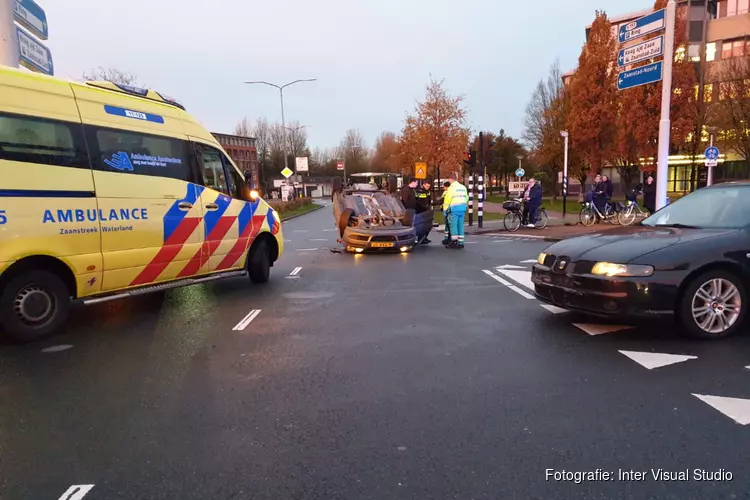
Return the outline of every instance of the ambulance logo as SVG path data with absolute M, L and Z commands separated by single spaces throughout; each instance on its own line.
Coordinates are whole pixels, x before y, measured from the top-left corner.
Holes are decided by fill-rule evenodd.
M 122 171 L 133 171 L 134 169 L 128 153 L 120 151 L 112 155 L 112 160 L 103 160 L 106 164 L 115 169 Z

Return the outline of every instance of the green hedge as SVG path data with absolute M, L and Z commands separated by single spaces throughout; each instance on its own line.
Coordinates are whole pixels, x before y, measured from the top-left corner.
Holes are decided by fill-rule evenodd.
M 312 198 L 306 197 L 308 198 L 297 198 L 291 201 L 267 200 L 269 205 L 282 215 L 286 212 L 293 211 L 303 206 L 308 205 L 312 203 Z

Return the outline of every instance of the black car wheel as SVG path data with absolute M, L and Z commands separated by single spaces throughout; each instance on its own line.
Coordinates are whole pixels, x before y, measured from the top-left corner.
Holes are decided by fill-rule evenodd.
M 251 248 L 248 260 L 248 271 L 251 282 L 255 284 L 259 284 L 269 282 L 271 262 L 269 247 L 265 241 L 260 241 Z
M 36 270 L 22 273 L 11 279 L 0 297 L 0 330 L 9 338 L 17 342 L 29 342 L 39 340 L 57 333 L 67 318 L 70 304 L 70 294 L 64 282 L 56 275 L 46 271 Z
M 713 339 L 723 338 L 732 335 L 738 331 L 744 319 L 746 311 L 747 295 L 741 280 L 737 276 L 721 270 L 707 272 L 695 278 L 686 288 L 681 299 L 680 316 L 681 321 L 688 334 L 696 338 Z

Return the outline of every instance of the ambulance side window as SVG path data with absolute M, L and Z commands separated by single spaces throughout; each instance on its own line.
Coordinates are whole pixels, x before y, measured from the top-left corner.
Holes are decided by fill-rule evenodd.
M 240 200 L 245 198 L 242 195 L 244 182 L 241 176 L 234 166 L 230 163 L 228 159 L 224 156 L 225 169 L 227 173 L 227 177 L 229 184 L 230 195 L 234 198 Z
M 81 126 L 78 124 L 14 114 L 0 113 L 0 159 L 12 161 L 69 167 L 90 168 Z
M 86 134 L 91 154 L 93 169 L 102 171 L 171 178 L 185 181 L 189 180 L 190 169 L 186 153 L 186 147 L 184 141 L 174 138 L 115 129 L 87 126 Z
M 211 147 L 200 144 L 194 144 L 199 164 L 199 169 L 202 176 L 202 184 L 209 188 L 220 192 L 231 197 L 222 159 L 222 154 L 217 150 Z

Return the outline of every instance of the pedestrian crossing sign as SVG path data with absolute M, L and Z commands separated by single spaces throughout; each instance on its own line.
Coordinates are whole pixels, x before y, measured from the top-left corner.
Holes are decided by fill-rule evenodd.
M 420 179 L 426 179 L 427 175 L 427 164 L 425 163 L 415 163 L 415 178 Z
M 287 167 L 285 167 L 281 172 L 281 173 L 284 177 L 288 179 L 293 173 L 293 171 Z

